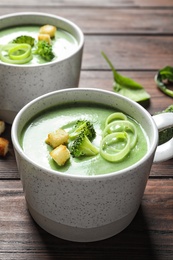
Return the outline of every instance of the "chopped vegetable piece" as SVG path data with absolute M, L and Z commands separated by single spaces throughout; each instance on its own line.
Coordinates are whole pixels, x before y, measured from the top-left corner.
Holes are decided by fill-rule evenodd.
M 173 97 L 173 90 L 172 90 L 168 88 L 172 85 L 173 88 L 173 67 L 169 66 L 167 66 L 163 68 L 158 71 L 158 72 L 155 76 L 155 81 L 157 86 L 162 92 L 171 97 Z
M 131 150 L 135 145 L 137 140 L 137 133 L 136 128 L 134 124 L 127 120 L 117 120 L 112 122 L 106 126 L 103 132 L 103 136 L 105 136 L 112 133 L 117 132 L 125 132 L 129 134 L 131 140 L 130 141 L 130 146 Z
M 26 44 L 17 44 L 17 45 L 9 49 L 8 54 L 10 58 L 10 59 L 17 60 L 22 60 L 28 57 L 28 55 L 29 57 L 31 53 L 31 49 L 30 45 Z
M 36 54 L 40 55 L 43 59 L 47 61 L 51 61 L 55 56 L 52 49 L 52 45 L 51 45 L 45 41 L 41 40 L 40 42 L 39 40 L 36 46 L 36 49 L 32 52 L 35 54 Z
M 12 41 L 12 43 L 16 43 L 19 44 L 24 43 L 28 44 L 32 47 L 33 47 L 35 43 L 35 39 L 33 37 L 26 35 L 21 35 L 23 36 L 18 36 L 17 38 Z
M 83 130 L 79 135 L 78 134 L 74 141 L 70 143 L 69 148 L 71 154 L 74 158 L 86 155 L 84 156 L 93 156 L 98 154 L 99 152 L 99 150 L 93 145 L 85 134 Z
M 101 141 L 101 144 L 100 153 L 102 157 L 108 161 L 112 162 L 116 162 L 121 160 L 129 153 L 130 149 L 130 139 L 129 135 L 125 132 L 117 132 L 106 135 Z
M 28 44 L 8 44 L 0 47 L 0 59 L 4 62 L 14 64 L 24 64 L 29 62 L 32 58 L 31 46 Z
M 84 133 L 88 138 L 89 140 L 93 140 L 95 138 L 96 134 L 95 130 L 92 123 L 90 121 L 86 120 L 77 120 L 77 121 L 73 129 L 72 130 L 71 132 L 70 130 L 69 137 L 72 141 L 73 140 L 83 131 L 84 131 Z
M 125 114 L 120 112 L 117 112 L 113 113 L 109 116 L 107 117 L 105 125 L 107 125 L 112 122 L 112 121 L 121 119 L 122 120 L 127 120 L 127 118 Z
M 137 130 L 135 125 L 131 122 L 130 122 L 125 114 L 120 112 L 115 112 L 108 116 L 105 123 L 105 127 L 103 131 L 102 139 L 100 145 L 100 153 L 103 158 L 111 162 L 116 162 L 122 160 L 135 146 L 136 145 L 138 136 L 137 135 Z
M 114 82 L 113 87 L 114 91 L 133 100 L 142 104 L 144 101 L 148 101 L 150 100 L 150 96 L 141 85 L 129 78 L 123 76 L 118 73 L 115 69 L 111 62 L 108 58 L 104 52 L 102 52 L 102 54 L 105 59 L 108 63 L 113 73 L 114 78 Z

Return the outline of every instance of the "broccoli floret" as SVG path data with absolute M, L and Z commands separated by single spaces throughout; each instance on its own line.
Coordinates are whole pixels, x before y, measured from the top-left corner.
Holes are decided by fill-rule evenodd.
M 84 131 L 83 131 L 79 133 L 79 134 L 71 144 L 69 148 L 71 154 L 74 158 L 86 155 L 84 156 L 92 156 L 97 155 L 99 151 L 98 150 L 91 142 L 85 134 Z
M 160 145 L 166 142 L 172 138 L 173 136 L 173 127 L 172 127 L 170 128 L 169 128 L 159 132 L 159 145 Z M 172 112 L 173 114 L 173 105 L 170 105 L 170 106 L 166 108 L 166 109 L 159 113 L 163 113 Z
M 83 131 L 86 136 L 87 136 L 90 141 L 94 139 L 96 135 L 96 133 L 92 123 L 90 121 L 86 120 L 78 120 L 75 125 L 73 130 L 72 131 L 69 135 L 69 137 L 71 140 L 75 140 L 73 139 L 75 138 Z
M 35 39 L 33 37 L 25 35 L 21 35 L 23 36 L 19 36 L 12 41 L 12 43 L 18 43 L 16 44 L 24 43 L 28 44 L 32 47 L 33 47 L 35 43 Z
M 55 56 L 52 49 L 52 45 L 51 45 L 45 41 L 38 41 L 37 45 L 36 46 L 36 50 L 35 48 L 34 54 L 36 54 L 40 55 L 43 59 L 47 61 L 51 61 Z

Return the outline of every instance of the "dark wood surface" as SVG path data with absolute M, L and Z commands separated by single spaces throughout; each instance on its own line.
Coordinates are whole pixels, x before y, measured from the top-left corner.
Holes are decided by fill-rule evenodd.
M 111 59 L 116 69 L 123 74 L 141 83 L 151 95 L 151 103 L 147 109 L 151 115 L 173 104 L 173 99 L 166 96 L 158 90 L 154 82 L 154 77 L 158 69 L 168 65 L 173 66 L 173 0 L 167 0 L 87 0 L 32 0 L 28 1 L 14 0 L 0 0 L 0 15 L 9 14 L 14 12 L 31 11 L 39 11 L 62 16 L 78 24 L 85 34 L 85 43 L 82 66 L 81 76 L 79 84 L 79 88 L 88 87 L 105 89 L 112 91 L 112 74 L 107 64 L 101 55 L 101 51 L 105 52 Z M 32 219 L 27 210 L 21 183 L 18 173 L 11 142 L 10 151 L 6 158 L 0 158 L 0 259 L 37 259 L 123 259 L 144 260 L 148 259 L 159 260 L 173 260 L 173 159 L 163 163 L 153 164 L 150 175 L 140 208 L 135 218 L 129 226 L 119 234 L 111 238 L 99 242 L 87 243 L 76 243 L 62 240 L 51 235 L 40 228 Z M 10 139 L 11 126 L 8 124 L 4 136 Z

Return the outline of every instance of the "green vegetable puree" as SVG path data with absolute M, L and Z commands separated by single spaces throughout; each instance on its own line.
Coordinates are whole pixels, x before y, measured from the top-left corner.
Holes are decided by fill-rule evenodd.
M 54 39 L 52 39 L 52 45 L 53 51 L 56 57 L 52 60 L 54 60 L 58 59 L 59 60 L 63 59 L 71 54 L 75 51 L 78 44 L 77 40 L 69 33 L 67 31 L 57 28 L 56 34 Z M 39 30 L 41 26 L 18 26 L 20 27 L 16 27 L 5 29 L 1 31 L 0 32 L 0 45 L 4 45 L 9 43 L 17 37 L 23 35 L 27 35 L 33 37 L 38 42 L 38 38 Z M 33 55 L 33 59 L 28 63 L 26 64 L 40 64 L 45 63 L 47 62 L 38 55 Z
M 36 163 L 47 168 L 60 171 L 61 172 L 69 173 L 79 175 L 96 175 L 114 172 L 130 166 L 142 158 L 146 154 L 148 146 L 148 140 L 144 131 L 140 125 L 130 117 L 127 118 L 136 125 L 138 136 L 138 140 L 136 145 L 126 157 L 122 161 L 114 163 L 109 162 L 102 158 L 100 154 L 95 156 L 75 158 L 71 156 L 69 161 L 67 161 L 65 165 L 60 167 L 56 164 L 48 153 L 53 149 L 44 142 L 48 134 L 60 128 L 63 128 L 68 131 L 74 126 L 76 120 L 83 119 L 88 120 L 93 124 L 96 131 L 96 137 L 93 141 L 93 144 L 99 147 L 106 119 L 110 114 L 116 112 L 114 108 L 99 106 L 83 103 L 79 105 L 73 104 L 67 106 L 69 107 L 63 106 L 55 107 L 49 110 L 44 111 L 29 122 L 23 130 L 21 137 L 21 145 L 26 155 Z

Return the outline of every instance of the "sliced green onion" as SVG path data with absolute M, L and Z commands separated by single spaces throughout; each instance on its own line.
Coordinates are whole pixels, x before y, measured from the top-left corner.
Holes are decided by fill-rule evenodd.
M 106 120 L 105 125 L 107 125 L 113 121 L 116 120 L 127 120 L 127 116 L 123 113 L 119 112 L 114 112 L 116 113 L 113 113 L 109 116 L 108 116 Z
M 129 135 L 125 132 L 116 132 L 105 136 L 102 140 L 101 143 L 100 153 L 102 157 L 108 161 L 112 162 L 116 162 L 122 160 L 130 151 L 130 139 Z M 125 141 L 125 145 L 124 143 Z M 123 149 L 120 149 L 121 148 Z
M 129 132 L 129 131 L 133 134 L 129 135 L 131 136 L 130 140 L 131 139 L 130 147 L 133 148 L 135 146 L 137 139 L 137 130 L 134 124 L 127 120 L 116 120 L 118 121 L 114 121 L 106 126 L 103 132 L 103 137 L 109 134 L 116 132 Z
M 29 62 L 32 58 L 31 46 L 28 44 L 9 44 L 1 46 L 0 53 L 0 58 L 3 62 L 7 63 L 16 64 L 24 64 Z

